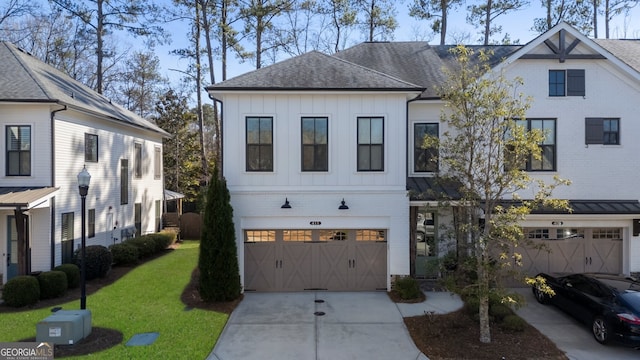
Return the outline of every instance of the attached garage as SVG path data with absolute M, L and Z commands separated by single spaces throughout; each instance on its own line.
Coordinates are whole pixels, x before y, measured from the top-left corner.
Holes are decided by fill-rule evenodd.
M 354 291 L 387 290 L 387 231 L 383 229 L 347 229 L 325 230 L 244 230 L 244 277 L 245 291 L 298 291 L 309 290 Z
M 585 272 L 619 274 L 623 273 L 623 228 L 574 228 L 570 229 L 564 228 L 528 228 L 524 231 L 531 243 L 521 251 L 524 270 L 529 275 L 534 275 L 541 272 L 550 273 L 581 273 Z

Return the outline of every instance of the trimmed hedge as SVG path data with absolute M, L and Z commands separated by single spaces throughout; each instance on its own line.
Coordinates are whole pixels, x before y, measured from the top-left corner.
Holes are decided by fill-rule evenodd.
M 113 261 L 112 253 L 106 247 L 99 245 L 92 245 L 85 248 L 87 261 L 86 264 L 86 280 L 88 281 L 97 278 L 102 278 L 106 276 L 111 268 Z M 82 267 L 81 260 L 81 249 L 79 249 L 74 252 L 74 259 L 77 266 L 81 268 Z
M 37 276 L 38 281 L 40 289 L 40 299 L 48 299 L 60 297 L 65 294 L 68 287 L 67 276 L 65 272 L 53 270 L 53 271 L 44 272 Z
M 524 331 L 526 324 L 525 320 L 516 315 L 507 315 L 503 320 L 501 324 L 501 326 L 503 329 L 516 332 L 520 332 Z
M 115 244 L 109 247 L 113 257 L 113 262 L 117 265 L 132 265 L 137 263 L 139 258 L 139 252 L 137 247 L 127 241 L 122 243 Z
M 141 236 L 126 240 L 124 243 L 132 245 L 136 247 L 138 251 L 138 255 L 140 259 L 143 259 L 151 256 L 156 253 L 156 245 L 153 239 L 148 236 Z
M 80 284 L 80 270 L 78 266 L 74 264 L 69 263 L 63 264 L 56 267 L 52 270 L 60 271 L 64 272 L 67 277 L 67 284 L 69 289 L 77 288 Z
M 414 278 L 407 276 L 396 279 L 393 285 L 393 290 L 395 290 L 401 299 L 405 300 L 416 299 L 420 298 L 422 294 L 419 284 Z
M 3 288 L 2 294 L 5 305 L 13 307 L 21 307 L 37 303 L 40 298 L 40 285 L 35 276 L 23 275 L 21 276 L 17 276 L 8 281 Z

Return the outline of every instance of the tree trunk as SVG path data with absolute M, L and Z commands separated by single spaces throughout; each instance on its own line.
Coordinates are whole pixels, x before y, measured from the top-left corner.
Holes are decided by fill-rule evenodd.
M 199 131 L 201 154 L 201 159 L 203 171 L 203 179 L 202 183 L 206 183 L 209 180 L 204 137 L 204 119 L 202 107 L 202 67 L 200 57 L 200 41 L 201 33 L 200 12 L 198 8 L 200 4 L 200 0 L 196 0 L 196 15 L 195 20 L 196 24 L 195 39 L 196 80 L 197 106 L 197 113 L 199 124 Z
M 441 16 L 440 37 L 440 45 L 445 45 L 447 28 L 448 5 L 448 0 L 441 0 Z
M 610 0 L 605 0 L 605 10 L 604 8 L 605 14 L 605 18 L 604 16 L 605 22 L 605 38 L 608 39 L 610 38 L 610 32 L 609 34 L 610 24 Z
M 476 258 L 477 260 L 478 286 L 479 310 L 480 333 L 480 337 L 479 339 L 481 343 L 490 343 L 491 339 L 489 315 L 489 279 L 487 266 L 488 258 L 486 247 L 482 238 L 476 248 L 477 254 Z
M 552 28 L 552 0 L 547 0 L 546 3 L 546 18 L 547 28 L 544 30 L 547 31 Z
M 491 22 L 491 18 L 492 0 L 487 0 L 486 14 L 485 21 L 484 43 L 485 46 L 489 44 L 490 28 Z
M 373 42 L 374 34 L 374 16 L 375 4 L 375 0 L 372 0 L 371 3 L 370 13 L 369 18 L 369 41 L 372 42 Z
M 216 84 L 215 75 L 215 65 L 212 51 L 213 53 L 211 38 L 211 23 L 209 22 L 207 1 L 203 1 L 202 8 L 202 15 L 203 29 L 205 32 L 206 48 L 209 67 L 210 83 L 212 84 Z M 216 164 L 219 164 L 221 151 L 219 146 L 220 142 L 220 129 L 218 115 L 217 103 L 214 99 L 213 104 L 214 128 L 215 130 L 216 140 L 214 144 L 214 159 Z M 222 169 L 219 165 L 215 168 Z M 219 177 L 219 174 L 214 174 L 218 177 Z
M 99 94 L 103 94 L 103 57 L 104 59 L 103 40 L 104 25 L 103 20 L 104 20 L 103 9 L 103 0 L 97 0 L 97 17 L 96 34 L 97 38 L 96 47 L 97 62 L 96 75 L 96 90 Z
M 593 20 L 594 34 L 594 38 L 598 39 L 598 31 L 597 20 L 598 14 L 597 12 L 598 8 L 598 4 L 599 0 L 592 0 L 593 10 Z

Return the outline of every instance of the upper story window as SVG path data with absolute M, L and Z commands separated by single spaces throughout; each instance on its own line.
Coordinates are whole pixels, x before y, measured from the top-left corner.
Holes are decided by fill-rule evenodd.
M 134 177 L 137 178 L 141 178 L 142 176 L 142 144 L 138 143 L 134 143 L 134 162 L 135 160 L 134 169 Z
M 616 118 L 585 118 L 585 144 L 620 145 L 620 119 Z
M 159 179 L 161 178 L 162 166 L 162 156 L 161 147 L 157 146 L 154 149 L 154 179 Z
M 246 171 L 273 171 L 273 117 L 246 117 Z
M 358 140 L 357 159 L 358 163 L 357 167 L 358 171 L 384 171 L 384 117 L 358 117 Z
M 424 139 L 428 136 L 437 138 L 439 135 L 439 123 L 414 123 L 414 172 L 438 172 L 438 166 L 437 158 L 438 154 L 438 147 L 424 146 Z
M 129 170 L 128 159 L 121 159 L 120 166 L 120 195 L 121 205 L 128 204 L 129 184 L 129 179 L 128 172 Z
M 302 133 L 302 171 L 328 171 L 328 118 L 324 117 L 303 117 L 301 121 Z
M 98 162 L 98 135 L 94 134 L 85 133 L 85 162 Z
M 6 126 L 6 176 L 27 176 L 31 175 L 31 126 Z
M 553 97 L 574 96 L 585 96 L 585 69 L 569 69 L 567 70 L 549 70 L 549 96 Z
M 528 119 L 526 120 L 521 120 L 522 125 L 526 127 L 528 130 L 537 129 L 543 132 L 545 139 L 539 144 L 541 151 L 541 158 L 536 159 L 534 156 L 530 156 L 529 160 L 527 161 L 525 171 L 556 171 L 556 160 L 557 156 L 556 151 L 556 119 Z

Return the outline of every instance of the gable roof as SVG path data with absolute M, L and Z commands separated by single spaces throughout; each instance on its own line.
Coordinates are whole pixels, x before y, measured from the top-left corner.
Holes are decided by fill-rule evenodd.
M 334 90 L 339 91 L 346 90 L 420 92 L 424 88 L 410 81 L 396 78 L 389 74 L 384 73 L 362 66 L 316 51 L 311 52 L 291 58 L 260 69 L 255 70 L 214 85 L 207 87 L 208 91 L 225 90 L 275 90 L 279 91 L 290 90 Z
M 37 59 L 23 50 L 8 42 L 0 42 L 0 60 L 2 76 L 0 76 L 0 102 L 41 103 L 57 103 L 78 110 L 91 113 L 95 115 L 159 133 L 166 137 L 171 135 L 153 123 L 118 105 L 67 75 L 51 66 Z
M 636 71 L 640 73 L 640 39 L 620 39 L 616 40 L 608 39 L 594 39 L 595 43 L 599 45 Z

